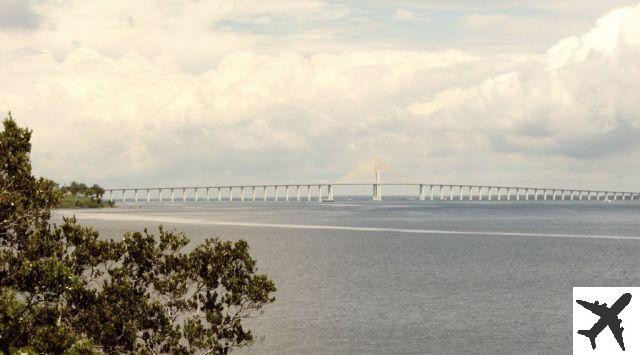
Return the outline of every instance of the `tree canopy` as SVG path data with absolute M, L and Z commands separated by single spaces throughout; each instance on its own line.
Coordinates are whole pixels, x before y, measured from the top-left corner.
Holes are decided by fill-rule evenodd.
M 80 226 L 74 217 L 64 218 L 61 225 L 50 224 L 51 211 L 59 204 L 61 192 L 51 180 L 32 177 L 30 158 L 30 130 L 19 127 L 10 115 L 3 122 L 4 129 L 0 134 L 0 350 L 9 353 L 17 350 L 38 353 L 136 353 L 151 354 L 167 352 L 184 354 L 197 353 L 226 353 L 234 348 L 251 344 L 253 333 L 243 327 L 242 320 L 260 311 L 264 305 L 274 301 L 275 285 L 266 275 L 257 273 L 256 262 L 250 255 L 248 244 L 242 240 L 232 242 L 211 238 L 194 247 L 188 247 L 190 241 L 186 235 L 159 227 L 157 232 L 128 232 L 119 240 L 103 238 L 95 229 Z
M 97 198 L 95 199 L 99 199 L 104 195 L 105 191 L 100 185 L 94 184 L 89 187 L 84 183 L 80 183 L 73 181 L 67 186 L 63 186 L 60 188 L 63 193 L 69 192 L 73 195 L 78 195 L 91 196 Z

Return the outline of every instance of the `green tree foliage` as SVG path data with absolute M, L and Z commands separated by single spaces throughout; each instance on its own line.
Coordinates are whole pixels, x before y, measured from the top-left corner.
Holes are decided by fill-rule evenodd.
M 97 231 L 78 225 L 75 218 L 65 218 L 61 226 L 49 224 L 50 213 L 60 200 L 60 191 L 52 181 L 32 177 L 29 155 L 31 131 L 18 127 L 10 116 L 3 121 L 4 129 L 0 134 L 0 350 L 9 353 L 17 350 L 38 353 L 97 353 L 225 353 L 234 348 L 250 344 L 254 338 L 251 331 L 243 327 L 242 320 L 261 310 L 264 305 L 274 301 L 275 285 L 265 274 L 257 274 L 256 263 L 251 257 L 246 241 L 233 242 L 209 239 L 187 252 L 189 240 L 184 234 L 159 228 L 157 234 L 145 232 L 126 233 L 121 240 L 110 240 L 101 237 Z
M 83 183 L 79 183 L 74 181 L 67 186 L 63 186 L 60 188 L 63 193 L 69 193 L 73 195 L 78 195 L 94 197 L 94 198 L 99 199 L 104 195 L 105 191 L 100 185 L 94 184 L 90 187 Z

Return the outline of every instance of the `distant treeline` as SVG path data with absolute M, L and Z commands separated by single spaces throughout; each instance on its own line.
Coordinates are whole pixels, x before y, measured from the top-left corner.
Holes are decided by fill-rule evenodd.
M 89 186 L 86 184 L 73 181 L 69 185 L 58 187 L 63 196 L 60 207 L 65 208 L 90 208 L 111 207 L 115 206 L 113 201 L 103 201 L 102 198 L 105 192 L 105 190 L 100 186 L 96 184 Z

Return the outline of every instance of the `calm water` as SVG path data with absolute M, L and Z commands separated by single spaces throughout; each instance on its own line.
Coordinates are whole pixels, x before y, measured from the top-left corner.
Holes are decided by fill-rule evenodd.
M 109 237 L 119 237 L 124 231 L 154 228 L 158 223 L 186 232 L 195 243 L 209 236 L 248 240 L 261 272 L 269 273 L 278 287 L 276 303 L 265 308 L 264 315 L 250 322 L 255 335 L 265 337 L 243 352 L 262 353 L 570 353 L 572 337 L 572 286 L 640 286 L 640 202 L 566 202 L 455 202 L 425 203 L 397 200 L 380 203 L 346 201 L 329 204 L 260 204 L 242 203 L 224 204 L 125 205 L 109 210 L 60 211 L 66 215 L 75 213 L 81 223 L 93 226 Z

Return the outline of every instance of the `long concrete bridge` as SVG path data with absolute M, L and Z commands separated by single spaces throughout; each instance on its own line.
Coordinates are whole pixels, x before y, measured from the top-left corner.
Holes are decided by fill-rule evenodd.
M 197 202 L 201 201 L 214 202 L 232 201 L 247 202 L 268 201 L 303 202 L 320 202 L 333 201 L 336 186 L 360 186 L 371 187 L 373 201 L 382 201 L 382 191 L 384 186 L 395 186 L 414 187 L 417 199 L 421 201 L 447 200 L 452 201 L 474 200 L 479 201 L 528 201 L 532 200 L 559 201 L 571 200 L 598 201 L 606 200 L 611 201 L 621 200 L 640 201 L 640 192 L 532 187 L 446 184 L 416 183 L 318 183 L 314 184 L 280 184 L 258 185 L 237 185 L 170 187 L 113 188 L 105 189 L 105 196 L 111 201 L 118 201 L 127 202 L 128 198 L 134 202 Z M 192 192 L 192 199 L 187 198 L 188 192 Z

